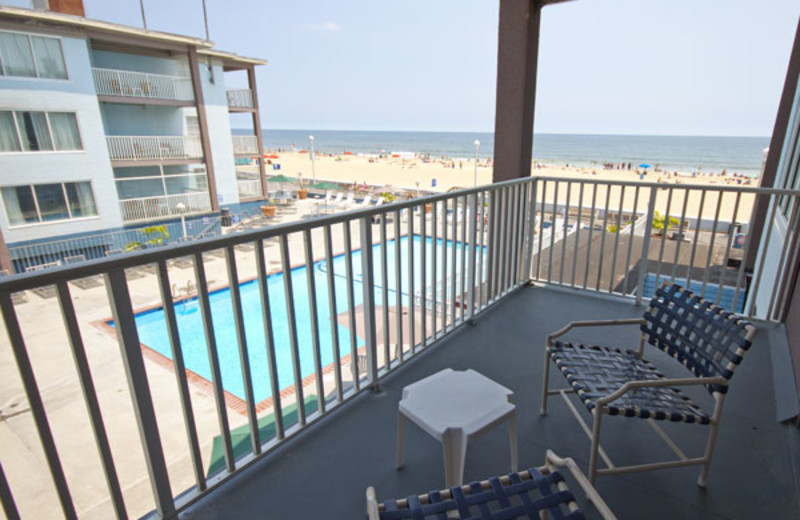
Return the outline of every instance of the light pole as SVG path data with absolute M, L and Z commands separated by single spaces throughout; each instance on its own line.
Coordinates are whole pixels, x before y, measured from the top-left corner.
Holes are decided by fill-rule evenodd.
M 187 237 L 187 229 L 186 225 L 185 216 L 186 205 L 182 202 L 178 202 L 175 207 L 179 212 L 181 217 L 182 230 L 184 239 L 188 238 Z
M 312 183 L 316 185 L 315 166 L 315 152 L 314 145 L 315 139 L 313 135 L 310 135 L 309 137 L 311 153 L 312 176 Z
M 475 140 L 473 144 L 474 144 L 474 153 L 475 151 L 474 160 L 474 186 L 477 187 L 477 178 L 478 156 L 478 150 L 480 145 L 480 141 L 479 140 Z

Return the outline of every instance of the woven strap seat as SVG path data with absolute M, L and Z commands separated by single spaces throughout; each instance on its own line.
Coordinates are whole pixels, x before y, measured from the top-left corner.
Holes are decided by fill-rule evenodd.
M 458 519 L 486 520 L 540 519 L 540 511 L 548 511 L 552 519 L 577 520 L 586 518 L 580 510 L 571 511 L 567 504 L 574 503 L 574 496 L 563 484 L 563 477 L 556 471 L 544 474 L 537 469 L 533 468 L 523 472 L 510 474 L 507 478 L 494 477 L 485 482 L 473 482 L 466 486 L 458 486 L 442 491 L 434 491 L 420 496 L 414 495 L 402 500 L 389 500 L 383 503 L 378 517 L 382 520 L 411 519 L 416 520 L 444 520 L 454 517 L 448 516 L 448 512 L 458 512 Z
M 596 400 L 612 393 L 629 381 L 644 380 L 657 380 L 666 378 L 651 363 L 644 359 L 639 358 L 636 352 L 607 347 L 569 343 L 557 341 L 551 347 L 551 358 L 590 412 L 595 406 Z M 607 405 L 608 414 L 679 422 L 708 424 L 710 420 L 709 416 L 678 389 L 665 387 L 645 388 L 632 390 Z

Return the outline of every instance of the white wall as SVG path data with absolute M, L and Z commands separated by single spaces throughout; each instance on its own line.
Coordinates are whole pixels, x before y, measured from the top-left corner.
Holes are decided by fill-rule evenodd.
M 227 102 L 227 97 L 221 62 L 212 61 L 213 83 L 212 76 L 209 72 L 206 60 L 201 59 L 199 68 L 208 123 L 215 178 L 220 206 L 227 204 L 237 203 L 239 200 L 230 123 Z
M 27 225 L 10 228 L 3 203 L 0 197 L 0 222 L 6 243 L 11 244 L 17 241 L 31 240 L 121 226 L 121 220 L 101 115 L 92 79 L 89 52 L 86 39 L 63 37 L 62 45 L 69 78 L 64 80 L 0 77 L 0 110 L 75 111 L 84 149 L 76 152 L 50 152 L 0 153 L 0 186 L 6 186 L 53 182 L 91 181 L 99 216 L 95 218 Z

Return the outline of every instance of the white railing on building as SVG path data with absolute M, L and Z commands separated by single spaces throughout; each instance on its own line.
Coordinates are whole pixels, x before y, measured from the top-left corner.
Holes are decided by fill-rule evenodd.
M 233 135 L 232 137 L 234 152 L 236 154 L 258 154 L 258 144 L 256 136 Z
M 163 218 L 207 212 L 211 210 L 211 206 L 208 192 L 203 191 L 161 196 L 119 200 L 120 209 L 123 221 L 127 223 L 145 221 Z
M 257 180 L 237 180 L 238 188 L 238 192 L 240 197 L 250 198 L 253 197 L 258 197 L 262 196 L 261 181 Z
M 229 89 L 227 92 L 228 107 L 233 108 L 253 108 L 254 105 L 253 100 L 253 92 L 249 89 Z
M 174 160 L 199 159 L 203 157 L 202 144 L 199 136 L 107 136 L 107 142 L 111 160 L 145 161 L 150 160 Z
M 187 77 L 137 72 L 125 70 L 101 68 L 92 68 L 96 91 L 98 95 L 129 97 L 181 101 L 194 101 L 194 95 L 191 78 Z
M 798 226 L 800 191 L 704 185 L 698 186 L 563 179 L 527 178 L 290 223 L 71 266 L 46 269 L 28 275 L 0 278 L 0 310 L 29 409 L 47 465 L 37 470 L 49 474 L 65 517 L 77 517 L 75 503 L 96 503 L 96 487 L 107 486 L 109 503 L 121 519 L 128 517 L 118 474 L 149 480 L 156 517 L 171 518 L 259 457 L 276 448 L 366 389 L 375 389 L 387 375 L 531 281 L 643 300 L 646 277 L 685 279 L 710 301 L 720 301 L 716 287 L 742 293 L 765 291 L 774 295 L 768 308 L 755 308 L 748 293 L 741 314 L 773 321 L 788 305 L 774 296 L 797 261 L 798 251 L 789 249 Z M 51 382 L 35 380 L 36 364 L 54 365 L 55 349 L 32 357 L 27 352 L 38 333 L 35 327 L 21 327 L 13 297 L 16 293 L 54 286 L 51 314 L 61 313 L 65 328 L 48 334 L 47 345 L 66 345 L 65 363 L 75 362 L 102 469 L 95 474 L 96 486 L 87 485 L 88 474 L 82 470 L 80 486 L 70 486 L 82 458 L 59 450 L 76 449 L 74 443 L 60 443 L 56 435 L 73 435 L 69 414 L 49 414 L 41 395 Z M 113 321 L 131 401 L 129 406 L 114 405 L 114 421 L 129 420 L 144 451 L 144 464 L 119 453 L 131 444 L 109 439 L 94 382 L 86 360 L 86 343 L 102 341 L 79 324 L 69 282 L 101 274 Z M 173 358 L 175 386 L 161 382 L 151 388 L 139 335 L 135 305 L 153 312 L 152 301 L 158 301 Z M 190 341 L 184 329 L 178 330 L 177 314 L 187 312 L 186 305 L 192 303 L 211 375 L 202 383 L 213 395 L 214 406 L 198 405 L 190 386 L 198 378 L 184 366 L 182 342 Z M 769 226 L 784 218 L 785 240 L 771 257 L 747 243 L 751 234 L 743 227 L 759 200 L 767 204 L 763 244 L 770 244 Z M 194 211 L 208 204 L 207 193 L 133 201 L 128 215 L 157 216 L 172 214 L 179 200 Z M 235 377 L 242 396 L 235 408 L 247 418 L 247 455 L 234 451 L 228 414 L 230 377 Z M 198 428 L 200 414 L 204 425 L 218 424 L 221 470 L 210 477 Z M 212 315 L 209 273 L 229 284 L 223 316 Z M 141 282 L 132 291 L 125 270 L 151 265 L 151 295 Z M 242 298 L 240 276 L 238 268 L 255 270 L 256 297 Z M 239 371 L 229 371 L 223 386 L 219 349 L 235 350 Z M 321 308 L 331 318 L 347 312 L 348 344 L 341 344 L 338 319 L 320 319 Z M 189 263 L 178 288 L 171 282 L 171 261 Z M 254 381 L 269 381 L 269 399 L 255 402 Z M 234 330 L 218 347 L 216 331 L 226 319 Z M 264 407 L 270 408 L 273 425 L 269 438 L 263 438 Z M 173 489 L 177 470 L 181 480 L 195 483 L 188 489 Z M 300 359 L 314 359 L 313 373 L 304 375 Z M 736 244 L 742 243 L 744 256 L 730 264 Z M 184 429 L 187 447 L 173 440 L 177 429 Z M 25 467 L 24 479 L 10 481 L 24 487 L 33 468 Z M 267 363 L 249 364 L 255 349 Z M 744 271 L 749 256 L 756 259 L 752 274 Z M 333 361 L 323 367 L 323 352 L 332 353 Z M 284 424 L 284 414 L 296 414 L 291 424 Z M 186 303 L 173 301 L 192 290 Z M 306 395 L 318 396 L 313 406 L 306 402 Z M 276 267 L 290 277 L 270 273 Z M 330 332 L 322 342 L 322 326 Z

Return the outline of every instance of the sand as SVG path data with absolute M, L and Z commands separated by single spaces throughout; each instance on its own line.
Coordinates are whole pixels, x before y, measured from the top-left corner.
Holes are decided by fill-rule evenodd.
M 373 158 L 356 155 L 317 155 L 314 166 L 317 181 L 326 180 L 360 185 L 370 184 L 378 194 L 383 186 L 428 191 L 444 192 L 451 189 L 473 187 L 475 180 L 474 160 L 433 161 L 425 162 L 420 159 L 386 158 Z M 662 213 L 692 219 L 700 215 L 705 219 L 714 219 L 720 194 L 709 190 L 703 200 L 701 189 L 691 189 L 684 213 L 685 189 L 662 189 L 657 192 L 657 209 Z M 538 165 L 531 171 L 534 176 L 562 179 L 590 181 L 623 181 L 633 183 L 643 182 L 635 168 L 631 171 L 597 168 L 582 168 L 551 165 Z M 665 186 L 697 186 L 713 188 L 725 186 L 738 186 L 740 181 L 755 184 L 755 180 L 704 174 L 693 177 L 687 174 L 661 173 L 650 171 L 644 176 L 644 182 L 663 182 Z M 312 182 L 312 166 L 309 154 L 296 152 L 282 152 L 274 162 L 281 165 L 280 174 L 301 178 L 306 185 Z M 736 209 L 735 221 L 744 222 L 749 220 L 754 195 L 742 195 L 736 208 L 736 193 L 723 194 L 719 217 L 723 222 L 732 220 Z M 605 208 L 607 195 L 611 210 L 620 207 L 621 187 L 612 187 L 609 195 L 605 186 L 598 187 L 596 195 L 590 183 L 584 186 L 583 204 L 586 209 L 591 207 L 593 194 L 597 209 Z M 646 211 L 650 189 L 642 188 L 636 201 L 635 187 L 627 187 L 622 202 L 623 210 L 633 211 L 635 201 L 639 212 Z M 492 165 L 479 160 L 477 171 L 477 184 L 482 185 L 492 183 Z M 580 197 L 580 185 L 572 182 L 569 197 L 572 205 L 577 205 Z M 556 203 L 563 204 L 567 197 L 567 182 L 560 182 Z M 552 203 L 555 184 L 548 181 L 546 199 Z M 704 207 L 700 213 L 701 199 Z

